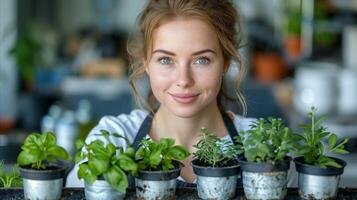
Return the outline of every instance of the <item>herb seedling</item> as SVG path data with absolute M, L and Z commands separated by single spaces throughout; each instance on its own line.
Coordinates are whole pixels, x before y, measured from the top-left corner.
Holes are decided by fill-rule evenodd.
M 75 157 L 75 161 L 79 166 L 78 174 L 77 174 L 80 179 L 84 179 L 87 183 L 92 184 L 97 180 L 98 176 L 103 175 L 104 179 L 115 189 L 120 192 L 124 192 L 128 186 L 128 181 L 127 176 L 125 172 L 129 172 L 133 174 L 133 175 L 137 174 L 138 167 L 134 160 L 135 150 L 129 145 L 127 146 L 125 152 L 123 147 L 117 147 L 109 140 L 109 136 L 111 136 L 124 139 L 128 145 L 127 138 L 116 133 L 110 133 L 105 130 L 100 130 L 101 134 L 94 134 L 97 136 L 103 136 L 107 144 L 106 144 L 101 140 L 98 139 L 93 141 L 87 145 L 81 140 L 76 140 L 76 147 L 78 151 Z
M 325 155 L 329 153 L 345 154 L 350 153 L 344 149 L 344 145 L 348 142 L 349 138 L 345 138 L 341 143 L 337 144 L 337 138 L 336 134 L 327 131 L 327 127 L 321 126 L 321 122 L 326 118 L 322 117 L 316 119 L 315 114 L 316 108 L 312 107 L 310 112 L 307 115 L 310 120 L 311 118 L 311 124 L 304 124 L 299 126 L 303 129 L 303 134 L 301 135 L 302 143 L 299 148 L 298 155 L 302 155 L 304 157 L 304 161 L 308 164 L 319 166 L 323 168 L 330 167 L 334 167 L 341 168 L 342 166 L 333 159 Z M 327 153 L 325 150 L 322 141 L 325 137 L 328 137 L 328 148 Z
M 285 156 L 292 152 L 296 150 L 297 146 L 297 140 L 299 140 L 299 135 L 292 133 L 290 129 L 286 127 L 283 120 L 279 118 L 278 119 L 270 117 L 268 120 L 261 118 L 256 121 L 251 125 L 251 129 L 246 131 L 242 131 L 235 138 L 238 144 L 236 147 L 240 153 L 244 153 L 244 157 L 250 162 L 267 162 L 275 165 L 275 162 L 283 160 Z
M 152 140 L 148 138 L 145 138 L 141 141 L 140 146 L 135 155 L 135 159 L 137 160 L 139 170 L 165 170 L 163 171 L 174 169 L 175 167 L 172 160 L 183 160 L 187 158 L 190 154 L 183 146 L 179 145 L 174 145 L 175 140 L 170 138 L 163 138 L 158 142 Z
M 208 132 L 207 128 L 201 128 L 201 138 L 199 142 L 195 145 L 193 146 L 198 149 L 197 150 L 194 154 L 194 158 L 196 158 L 201 162 L 208 166 L 215 167 L 221 167 L 226 166 L 229 162 L 233 160 L 235 155 L 236 155 L 240 152 L 237 152 L 232 142 L 227 140 L 221 139 L 218 138 L 215 134 L 211 133 Z
M 6 172 L 4 168 L 4 162 L 2 161 L 0 161 L 0 186 L 5 188 L 18 187 L 22 187 L 22 178 L 21 178 L 19 170 L 17 166 L 13 166 L 11 172 Z
M 25 139 L 24 143 L 21 148 L 22 150 L 17 158 L 17 163 L 21 166 L 26 166 L 31 165 L 31 168 L 38 169 L 46 169 L 47 163 L 56 163 L 59 159 L 67 160 L 70 158 L 68 154 L 65 149 L 57 145 L 56 144 L 56 139 L 55 135 L 51 132 L 41 134 L 39 133 L 32 133 Z

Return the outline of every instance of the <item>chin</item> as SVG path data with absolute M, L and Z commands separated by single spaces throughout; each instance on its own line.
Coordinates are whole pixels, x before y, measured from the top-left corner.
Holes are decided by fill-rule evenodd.
M 168 110 L 171 112 L 175 115 L 182 118 L 191 118 L 200 113 L 200 108 L 196 107 L 198 106 L 193 106 L 183 107 L 177 106 Z

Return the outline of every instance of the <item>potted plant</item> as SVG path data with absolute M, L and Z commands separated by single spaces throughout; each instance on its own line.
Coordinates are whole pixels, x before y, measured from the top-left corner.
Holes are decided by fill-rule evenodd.
M 235 138 L 238 144 L 237 148 L 239 152 L 244 152 L 244 155 L 239 158 L 239 163 L 241 164 L 244 193 L 247 199 L 284 199 L 287 192 L 287 174 L 290 167 L 290 163 L 291 159 L 288 155 L 297 148 L 296 140 L 298 139 L 298 135 L 293 133 L 284 125 L 284 121 L 282 119 L 270 118 L 267 120 L 260 118 L 252 124 L 250 130 L 242 131 Z
M 32 133 L 26 138 L 21 148 L 22 149 L 17 158 L 17 162 L 20 167 L 20 172 L 23 179 L 24 193 L 25 199 L 60 199 L 63 185 L 63 180 L 67 166 L 66 164 L 59 162 L 62 160 L 68 160 L 70 155 L 61 147 L 56 145 L 56 136 L 51 132 L 47 132 L 42 134 L 38 133 Z
M 297 172 L 299 173 L 298 178 L 299 195 L 304 199 L 334 199 L 337 195 L 340 176 L 343 172 L 346 162 L 338 158 L 330 157 L 325 154 L 330 153 L 345 154 L 350 153 L 344 149 L 344 145 L 348 142 L 349 138 L 345 138 L 342 142 L 338 143 L 338 139 L 336 135 L 327 131 L 326 127 L 322 126 L 321 123 L 324 119 L 323 117 L 316 119 L 315 116 L 316 108 L 312 107 L 307 116 L 311 119 L 311 123 L 302 125 L 303 133 L 301 136 L 302 142 L 299 148 L 298 155 L 303 155 L 294 159 Z M 325 150 L 322 140 L 328 138 L 327 150 Z
M 8 188 L 17 187 L 22 187 L 22 181 L 19 170 L 18 166 L 14 165 L 11 170 L 10 172 L 5 171 L 4 166 L 4 162 L 2 161 L 0 161 L 0 187 Z
M 213 133 L 209 133 L 206 128 L 201 128 L 201 139 L 194 147 L 198 149 L 194 154 L 194 159 L 191 163 L 193 167 L 193 171 L 197 176 L 197 188 L 198 196 L 203 199 L 228 199 L 234 197 L 239 173 L 239 166 L 237 161 L 234 157 L 236 154 L 236 149 L 231 141 L 220 139 Z
M 169 138 L 163 138 L 158 142 L 148 138 L 144 138 L 140 143 L 139 147 L 135 154 L 135 158 L 138 164 L 139 171 L 137 176 L 135 177 L 136 195 L 138 199 L 175 199 L 176 185 L 176 179 L 180 174 L 181 169 L 183 165 L 179 161 L 187 158 L 190 154 L 182 145 L 174 145 L 176 140 Z
M 75 163 L 79 164 L 78 177 L 80 179 L 84 179 L 85 183 L 85 195 L 87 200 L 101 200 L 120 199 L 124 199 L 126 190 L 128 186 L 128 180 L 126 172 L 130 172 L 133 174 L 137 174 L 137 165 L 134 160 L 134 149 L 129 145 L 126 147 L 125 152 L 123 147 L 114 145 L 109 138 L 110 136 L 124 139 L 128 143 L 127 139 L 117 133 L 110 133 L 105 130 L 100 130 L 101 133 L 95 134 L 98 136 L 103 136 L 104 140 L 97 139 L 87 144 L 80 139 L 76 141 L 76 147 L 78 151 L 75 157 Z

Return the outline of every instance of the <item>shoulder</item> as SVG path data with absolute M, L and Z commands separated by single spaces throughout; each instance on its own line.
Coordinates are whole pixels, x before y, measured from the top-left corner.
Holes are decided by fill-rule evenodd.
M 244 117 L 240 115 L 234 113 L 230 111 L 226 111 L 232 119 L 234 123 L 237 130 L 238 131 L 244 131 L 250 129 L 251 124 L 257 119 L 253 118 L 250 118 Z
M 132 113 L 129 114 L 121 114 L 117 116 L 106 116 L 102 117 L 97 125 L 90 132 L 87 138 L 86 139 L 86 143 L 90 143 L 92 141 L 96 139 L 100 139 L 100 136 L 95 135 L 101 132 L 99 131 L 103 129 L 110 132 L 111 133 L 117 133 L 128 138 L 129 142 L 132 144 L 138 131 L 143 121 L 148 114 L 148 112 L 144 110 L 141 110 L 137 109 L 130 112 Z M 111 138 L 112 142 L 117 145 L 122 145 L 124 144 L 120 144 L 121 139 L 117 139 Z

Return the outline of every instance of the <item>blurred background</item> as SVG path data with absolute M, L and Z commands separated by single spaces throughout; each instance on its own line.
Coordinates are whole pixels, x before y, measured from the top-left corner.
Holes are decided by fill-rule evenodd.
M 89 131 L 102 116 L 126 113 L 137 107 L 128 82 L 128 57 L 126 51 L 126 40 L 135 29 L 135 19 L 145 4 L 146 0 L 0 0 L 0 158 L 9 166 L 15 163 L 20 146 L 27 134 L 34 132 L 54 131 L 59 137 L 58 143 L 74 155 L 73 145 L 76 137 L 85 138 Z M 305 116 L 312 105 L 318 109 L 317 114 L 328 118 L 323 124 L 340 137 L 351 137 L 347 148 L 352 154 L 339 156 L 348 162 L 340 185 L 350 187 L 357 187 L 357 142 L 357 0 L 234 0 L 236 6 L 241 15 L 242 21 L 244 44 L 240 51 L 248 71 L 247 76 L 242 85 L 242 91 L 248 103 L 248 117 L 282 117 L 294 131 L 299 132 L 298 124 L 309 121 Z M 147 97 L 150 87 L 148 81 L 144 78 L 138 82 L 142 96 Z M 233 63 L 226 77 L 228 85 L 232 86 L 234 77 L 237 73 L 237 64 Z M 231 111 L 240 112 L 234 102 L 228 105 Z M 232 87 L 230 91 L 234 95 Z

